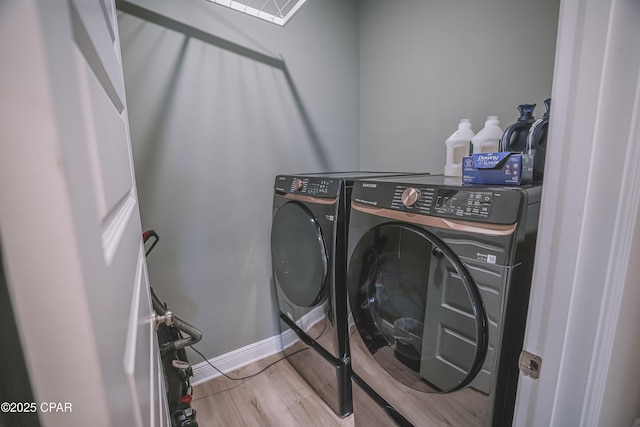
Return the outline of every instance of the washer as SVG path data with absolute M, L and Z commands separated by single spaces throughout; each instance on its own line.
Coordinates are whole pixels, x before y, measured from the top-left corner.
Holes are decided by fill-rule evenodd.
M 279 175 L 275 178 L 271 238 L 272 265 L 281 323 L 284 352 L 291 364 L 332 409 L 340 417 L 352 414 L 352 399 L 349 363 L 346 288 L 346 237 L 351 190 L 354 180 L 369 177 L 399 175 L 393 172 L 336 172 L 315 174 Z
M 511 187 L 463 187 L 458 180 L 436 176 L 361 179 L 353 185 L 348 242 L 348 296 L 352 319 L 349 337 L 354 386 L 353 390 L 354 420 L 356 426 L 406 425 L 507 426 L 512 422 L 518 376 L 518 359 L 522 346 L 533 266 L 541 192 L 541 186 Z

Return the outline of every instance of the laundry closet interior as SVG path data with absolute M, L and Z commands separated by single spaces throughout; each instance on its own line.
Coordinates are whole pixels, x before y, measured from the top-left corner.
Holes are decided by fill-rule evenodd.
M 274 180 L 278 177 L 353 171 L 442 175 L 446 156 L 445 140 L 455 131 L 461 119 L 469 119 L 474 131 L 479 133 L 489 116 L 498 116 L 503 129 L 519 117 L 519 104 L 537 104 L 534 115 L 541 118 L 545 111 L 544 101 L 551 96 L 560 0 L 538 2 L 499 0 L 456 2 L 356 0 L 307 0 L 283 27 L 205 0 L 122 0 L 116 2 L 134 163 L 143 228 L 154 228 L 162 240 L 147 261 L 151 286 L 179 315 L 202 330 L 202 340 L 196 347 L 210 363 L 225 372 L 282 352 L 279 287 L 273 271 Z M 201 356 L 189 350 L 196 385 L 220 375 Z

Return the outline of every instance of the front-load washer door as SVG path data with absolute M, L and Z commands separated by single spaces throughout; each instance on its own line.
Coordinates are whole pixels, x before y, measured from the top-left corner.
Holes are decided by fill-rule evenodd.
M 320 226 L 309 209 L 299 202 L 289 202 L 279 208 L 273 219 L 271 237 L 271 247 L 274 276 L 286 298 L 299 307 L 311 307 L 320 302 L 323 297 L 328 271 L 328 261 L 325 243 Z
M 355 246 L 349 260 L 348 275 L 349 304 L 360 337 L 367 350 L 383 368 L 399 381 L 415 389 L 427 392 L 450 392 L 463 388 L 471 382 L 481 369 L 487 350 L 488 334 L 487 319 L 478 288 L 464 265 L 441 239 L 424 229 L 401 223 L 388 223 L 376 227 L 364 233 Z M 354 354 L 352 362 L 355 370 L 357 362 Z

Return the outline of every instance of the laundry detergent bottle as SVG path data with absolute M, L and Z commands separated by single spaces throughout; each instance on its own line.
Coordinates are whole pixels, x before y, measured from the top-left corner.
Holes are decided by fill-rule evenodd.
M 503 130 L 500 126 L 498 116 L 488 116 L 485 122 L 485 127 L 472 138 L 472 149 L 474 154 L 483 153 L 491 153 L 500 151 L 500 141 L 503 134 Z
M 472 129 L 470 119 L 461 119 L 458 125 L 458 129 L 445 141 L 446 147 L 446 163 L 444 167 L 444 175 L 451 177 L 462 177 L 462 158 L 469 155 L 471 140 L 475 135 Z
M 528 133 L 531 126 L 536 120 L 533 114 L 536 104 L 522 104 L 518 106 L 520 116 L 517 121 L 506 128 L 502 137 L 500 151 L 517 152 L 521 152 L 525 151 L 527 144 Z
M 527 148 L 530 149 L 534 159 L 533 168 L 533 181 L 542 181 L 544 169 L 546 153 L 547 135 L 551 103 L 551 98 L 549 98 L 544 101 L 546 111 L 542 117 L 533 123 L 528 133 L 527 144 Z

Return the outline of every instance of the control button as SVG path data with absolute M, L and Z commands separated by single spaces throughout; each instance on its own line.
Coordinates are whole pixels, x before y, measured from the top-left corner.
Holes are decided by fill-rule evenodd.
M 420 194 L 419 190 L 409 187 L 411 188 L 408 188 L 403 191 L 401 199 L 403 204 L 407 207 L 413 207 L 416 203 L 418 200 Z
M 302 180 L 298 178 L 294 178 L 293 181 L 292 187 L 294 191 L 298 191 L 302 189 L 303 185 L 303 181 Z

